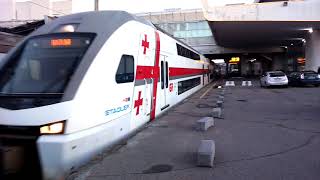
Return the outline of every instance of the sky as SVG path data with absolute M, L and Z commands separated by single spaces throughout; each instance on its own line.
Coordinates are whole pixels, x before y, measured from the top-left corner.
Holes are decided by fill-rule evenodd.
M 100 0 L 100 6 L 99 4 L 101 10 L 124 10 L 133 13 L 149 12 L 162 11 L 166 9 L 173 9 L 177 8 L 186 9 L 191 9 L 202 8 L 201 0 Z M 73 11 L 75 12 L 88 11 L 93 10 L 94 6 L 93 5 L 94 0 L 73 0 Z M 208 0 L 211 7 L 212 5 L 221 6 L 226 4 L 243 3 L 251 3 L 255 0 Z M 18 2 L 29 1 L 27 0 L 15 0 Z M 62 1 L 60 0 L 50 0 L 53 1 Z

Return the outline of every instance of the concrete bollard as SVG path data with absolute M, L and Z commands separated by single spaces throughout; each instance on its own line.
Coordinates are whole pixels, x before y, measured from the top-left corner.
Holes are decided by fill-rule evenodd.
M 214 126 L 214 118 L 212 117 L 205 117 L 197 121 L 196 129 L 199 131 L 208 131 L 206 130 L 212 126 Z
M 222 109 L 218 107 L 219 108 L 213 108 L 212 111 L 212 117 L 215 118 L 221 118 L 222 116 Z
M 215 155 L 215 142 L 212 140 L 201 140 L 200 146 L 199 146 L 197 154 L 197 166 L 213 167 L 213 163 Z
M 221 108 L 223 108 L 223 101 L 219 100 L 217 102 L 217 106 Z

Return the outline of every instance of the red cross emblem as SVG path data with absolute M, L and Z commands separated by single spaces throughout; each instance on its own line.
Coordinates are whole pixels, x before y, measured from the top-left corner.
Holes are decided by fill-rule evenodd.
M 134 108 L 137 108 L 136 115 L 139 115 L 140 106 L 143 104 L 143 98 L 141 98 L 141 92 L 140 90 L 138 94 L 138 98 L 139 99 L 135 100 L 134 104 Z
M 142 40 L 142 46 L 144 49 L 143 54 L 147 54 L 146 53 L 147 48 L 149 48 L 149 43 L 147 39 L 147 35 L 145 33 L 144 37 L 145 36 L 144 40 Z

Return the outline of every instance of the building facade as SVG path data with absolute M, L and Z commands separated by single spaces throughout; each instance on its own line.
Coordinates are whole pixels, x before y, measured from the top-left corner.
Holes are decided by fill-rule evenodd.
M 16 4 L 15 0 L 1 0 L 0 3 L 0 21 L 7 21 L 11 20 L 15 18 L 15 14 Z
M 0 15 L 0 27 L 10 27 L 19 25 L 27 22 L 44 19 L 45 16 L 61 16 L 71 14 L 72 8 L 72 0 L 53 1 L 49 0 L 30 0 L 22 2 L 16 2 L 16 0 L 0 0 L 0 7 L 1 8 Z

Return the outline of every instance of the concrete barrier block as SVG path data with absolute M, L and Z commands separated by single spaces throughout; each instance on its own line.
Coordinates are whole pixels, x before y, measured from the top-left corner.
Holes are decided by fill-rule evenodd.
M 201 140 L 200 145 L 198 149 L 197 156 L 197 166 L 213 167 L 213 163 L 215 155 L 215 142 L 212 140 Z
M 219 100 L 217 102 L 217 106 L 221 108 L 223 107 L 223 101 Z
M 215 118 L 221 118 L 222 116 L 222 109 L 218 107 L 219 108 L 213 108 L 212 113 L 212 117 Z
M 214 126 L 214 121 L 213 117 L 205 117 L 197 121 L 197 125 L 196 129 L 200 131 L 205 131 L 212 126 Z

